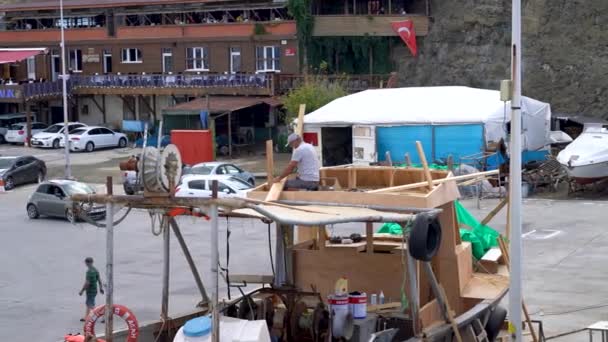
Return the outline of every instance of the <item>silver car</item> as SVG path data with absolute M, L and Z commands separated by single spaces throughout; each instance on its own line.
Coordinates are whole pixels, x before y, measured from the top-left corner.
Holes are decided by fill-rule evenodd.
M 228 163 L 216 162 L 207 162 L 196 164 L 191 167 L 184 167 L 183 174 L 182 178 L 188 175 L 225 175 L 235 177 L 254 186 L 255 184 L 255 176 L 251 173 L 240 168 L 233 164 Z
M 84 183 L 68 180 L 52 180 L 40 184 L 32 195 L 28 199 L 26 208 L 29 219 L 35 219 L 41 216 L 46 216 L 66 218 L 68 221 L 73 222 L 83 216 L 81 215 L 86 215 L 94 220 L 100 220 L 104 218 L 106 213 L 105 206 L 85 204 L 75 213 L 70 196 L 77 194 L 95 194 L 95 189 Z

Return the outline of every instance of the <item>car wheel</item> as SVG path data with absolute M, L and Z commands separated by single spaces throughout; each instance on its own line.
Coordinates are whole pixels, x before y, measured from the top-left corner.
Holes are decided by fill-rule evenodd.
M 120 138 L 118 145 L 118 147 L 122 148 L 126 147 L 127 143 L 127 140 L 124 138 Z
M 89 152 L 93 152 L 94 150 L 94 146 L 93 142 L 88 142 L 85 146 L 86 151 Z
M 11 177 L 7 177 L 4 184 L 5 190 L 12 190 L 15 186 L 14 179 Z
M 27 207 L 27 214 L 29 219 L 37 219 L 39 216 L 39 212 L 37 208 L 34 204 L 29 204 Z
M 252 178 L 251 177 L 248 181 L 248 183 L 252 185 L 253 186 L 255 186 L 255 180 Z
M 59 139 L 55 139 L 52 144 L 53 149 L 59 149 L 60 147 L 60 141 Z
M 0 144 L 4 144 L 6 141 L 4 135 L 1 135 L 0 133 Z
M 67 208 L 65 216 L 67 220 L 71 223 L 75 223 L 75 216 L 73 210 Z

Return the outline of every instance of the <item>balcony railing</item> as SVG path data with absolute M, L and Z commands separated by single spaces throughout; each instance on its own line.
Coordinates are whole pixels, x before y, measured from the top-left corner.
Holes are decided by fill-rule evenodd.
M 20 86 L 23 92 L 23 96 L 26 100 L 39 98 L 54 97 L 58 97 L 62 95 L 62 83 L 60 79 L 56 81 L 48 81 L 28 83 L 24 83 Z M 68 95 L 72 85 L 72 81 L 68 81 L 67 85 Z
M 270 88 L 272 78 L 264 74 L 204 74 L 199 75 L 189 74 L 179 74 L 175 75 L 165 74 L 152 74 L 148 75 L 140 74 L 134 75 L 118 75 L 72 76 L 71 80 L 75 89 L 82 88 L 105 88 L 109 87 L 118 88 L 145 88 L 152 87 L 175 88 L 203 88 L 226 87 L 237 87 Z
M 325 81 L 331 83 L 339 83 L 347 93 L 353 93 L 369 89 L 373 89 L 387 86 L 390 75 L 326 75 L 324 76 L 310 76 L 322 81 Z M 287 93 L 291 90 L 299 87 L 306 82 L 306 76 L 302 75 L 287 75 L 281 74 L 277 76 L 277 84 L 276 91 L 281 94 Z

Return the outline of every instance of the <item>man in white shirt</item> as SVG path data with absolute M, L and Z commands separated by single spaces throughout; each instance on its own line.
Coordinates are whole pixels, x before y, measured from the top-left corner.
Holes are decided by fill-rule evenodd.
M 293 149 L 292 157 L 290 162 L 281 174 L 281 175 L 275 178 L 273 182 L 278 182 L 282 179 L 288 176 L 297 169 L 297 179 L 286 180 L 285 187 L 289 189 L 317 190 L 319 185 L 319 171 L 320 167 L 319 162 L 315 148 L 310 144 L 303 142 L 300 136 L 295 133 L 293 133 L 288 136 L 287 145 Z

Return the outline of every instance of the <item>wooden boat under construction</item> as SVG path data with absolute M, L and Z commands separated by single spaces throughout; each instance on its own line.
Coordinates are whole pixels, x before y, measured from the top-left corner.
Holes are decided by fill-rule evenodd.
M 506 265 L 499 265 L 494 272 L 484 273 L 474 268 L 471 245 L 460 238 L 454 203 L 459 196 L 457 178 L 447 171 L 408 168 L 347 166 L 321 169 L 322 185 L 319 191 L 277 191 L 265 184 L 251 191 L 247 199 L 221 199 L 175 198 L 171 193 L 161 194 L 146 193 L 142 196 L 77 195 L 72 198 L 80 205 L 91 202 L 104 203 L 109 207 L 120 204 L 135 208 L 164 211 L 164 256 L 168 259 L 168 243 L 170 231 L 174 231 L 189 262 L 203 300 L 199 309 L 179 317 L 168 318 L 168 260 L 163 269 L 163 303 L 160 321 L 140 324 L 138 341 L 174 341 L 176 332 L 189 319 L 215 312 L 214 340 L 220 340 L 222 323 L 218 324 L 221 315 L 247 320 L 264 320 L 272 341 L 321 341 L 338 340 L 367 341 L 492 341 L 502 327 L 506 311 L 497 305 L 508 290 L 509 276 Z M 261 285 L 258 289 L 233 300 L 220 302 L 217 298 L 218 269 L 212 267 L 211 299 L 207 295 L 194 261 L 189 257 L 187 245 L 170 213 L 178 209 L 191 214 L 211 216 L 212 259 L 217 253 L 218 216 L 258 218 L 276 225 L 277 238 L 274 250 L 274 275 L 228 275 L 228 286 Z M 336 280 L 347 277 L 349 291 L 371 294 L 382 292 L 388 301 L 383 305 L 368 305 L 366 319 L 344 318 L 342 336 L 331 336 L 337 315 L 326 300 L 334 293 Z M 360 241 L 336 244 L 325 227 L 341 223 L 360 224 Z M 374 223 L 397 222 L 404 228 L 404 235 L 374 234 Z M 129 331 L 112 331 L 111 315 L 107 315 L 106 340 L 122 341 Z M 105 308 L 113 306 L 111 291 Z M 111 234 L 113 224 L 109 218 L 107 231 Z M 193 305 L 200 301 L 193 298 Z

